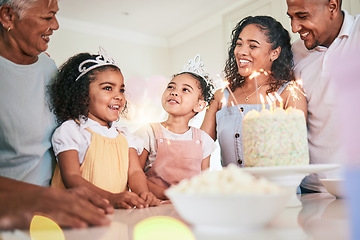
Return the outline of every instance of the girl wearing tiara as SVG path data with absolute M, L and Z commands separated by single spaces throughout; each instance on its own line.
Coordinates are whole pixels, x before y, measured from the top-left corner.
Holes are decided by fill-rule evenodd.
M 116 208 L 140 208 L 159 205 L 160 201 L 148 189 L 145 176 L 139 164 L 138 155 L 142 140 L 130 134 L 127 129 L 116 126 L 115 122 L 126 108 L 125 88 L 123 75 L 113 59 L 108 57 L 101 48 L 98 56 L 87 53 L 81 53 L 70 58 L 60 69 L 56 78 L 49 88 L 51 99 L 51 108 L 61 126 L 57 128 L 52 138 L 53 148 L 58 161 L 52 181 L 52 186 L 60 188 L 72 188 L 78 186 L 85 186 L 107 199 Z
M 184 71 L 173 76 L 162 96 L 162 105 L 164 110 L 168 113 L 168 117 L 166 121 L 159 123 L 148 124 L 140 129 L 135 133 L 145 141 L 144 150 L 140 156 L 140 164 L 143 168 L 148 178 L 148 184 L 149 188 L 158 198 L 167 199 L 163 191 L 170 186 L 176 184 L 183 179 L 192 177 L 209 167 L 209 163 L 210 155 L 216 147 L 214 142 L 211 137 L 201 130 L 193 127 L 189 127 L 189 122 L 196 114 L 204 109 L 211 99 L 212 95 L 213 86 L 208 80 L 202 68 L 203 65 L 198 54 L 194 60 L 189 63 Z

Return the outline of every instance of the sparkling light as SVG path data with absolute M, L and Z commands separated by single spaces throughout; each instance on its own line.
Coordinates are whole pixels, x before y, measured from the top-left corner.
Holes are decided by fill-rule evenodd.
M 151 217 L 143 220 L 136 224 L 134 228 L 134 235 L 133 233 L 134 240 L 146 240 L 150 239 L 163 240 L 195 240 L 195 237 L 189 228 L 182 222 L 174 218 L 169 217 L 165 216 L 158 216 L 154 217 Z
M 32 220 L 30 226 L 30 236 L 32 240 L 50 240 L 48 239 L 57 240 L 65 240 L 65 237 L 63 232 L 56 222 L 46 217 L 38 215 L 35 215 Z

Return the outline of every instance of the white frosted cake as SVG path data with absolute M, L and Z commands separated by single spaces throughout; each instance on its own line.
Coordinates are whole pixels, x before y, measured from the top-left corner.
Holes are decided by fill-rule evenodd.
M 304 113 L 300 110 L 291 107 L 286 110 L 277 107 L 273 112 L 266 109 L 264 109 L 260 112 L 253 110 L 246 114 L 243 121 L 243 137 L 244 163 L 245 167 L 258 167 L 271 166 L 294 165 L 304 165 L 309 164 L 309 158 L 306 123 L 305 120 Z

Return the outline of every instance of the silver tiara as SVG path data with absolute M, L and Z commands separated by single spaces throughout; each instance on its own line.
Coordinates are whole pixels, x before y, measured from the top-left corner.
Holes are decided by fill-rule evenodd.
M 79 64 L 79 68 L 78 69 L 80 73 L 78 77 L 77 77 L 75 81 L 79 80 L 81 77 L 90 71 L 94 69 L 102 66 L 111 65 L 116 67 L 120 69 L 116 62 L 112 57 L 108 55 L 104 49 L 100 45 L 98 53 L 100 55 L 98 56 L 94 59 L 88 59 Z M 90 63 L 92 63 L 95 64 L 89 67 L 85 67 L 84 65 Z
M 207 83 L 208 79 L 207 81 L 208 74 L 205 71 L 203 67 L 204 67 L 204 63 L 201 61 L 201 57 L 198 53 L 194 58 L 189 60 L 188 64 L 187 64 L 183 67 L 182 72 L 188 72 L 193 73 L 202 77 Z

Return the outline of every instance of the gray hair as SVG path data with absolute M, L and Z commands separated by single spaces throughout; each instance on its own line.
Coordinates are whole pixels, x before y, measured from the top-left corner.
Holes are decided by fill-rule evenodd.
M 20 18 L 21 18 L 26 10 L 34 5 L 38 0 L 0 0 L 0 7 L 5 4 L 10 6 L 14 9 L 15 13 L 17 13 L 19 17 Z

